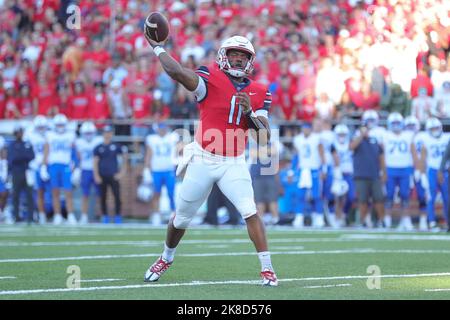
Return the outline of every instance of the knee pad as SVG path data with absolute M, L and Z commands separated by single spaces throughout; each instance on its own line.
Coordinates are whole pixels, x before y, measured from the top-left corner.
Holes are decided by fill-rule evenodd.
M 177 229 L 187 229 L 193 217 L 193 215 L 192 215 L 177 211 L 177 212 L 173 220 L 173 226 Z
M 257 213 L 257 210 L 255 202 L 253 198 L 249 198 L 247 199 L 243 199 L 241 203 L 238 203 L 240 204 L 236 206 L 237 209 L 241 214 L 244 219 L 246 219 Z

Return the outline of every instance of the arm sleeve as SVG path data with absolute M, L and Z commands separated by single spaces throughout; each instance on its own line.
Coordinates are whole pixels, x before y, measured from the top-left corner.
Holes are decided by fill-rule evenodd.
M 200 66 L 195 72 L 199 77 L 199 82 L 197 87 L 194 91 L 195 97 L 196 95 L 197 102 L 201 102 L 207 97 L 208 91 L 208 83 L 210 75 L 210 73 L 209 69 L 205 66 Z
M 255 113 L 257 116 L 261 116 L 267 118 L 268 118 L 269 109 L 270 109 L 272 101 L 272 96 L 271 94 L 267 89 L 263 103 L 263 106 L 259 108 L 255 111 Z

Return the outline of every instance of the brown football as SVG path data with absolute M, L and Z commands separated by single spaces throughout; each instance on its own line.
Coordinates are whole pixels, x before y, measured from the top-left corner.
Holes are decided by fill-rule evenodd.
M 169 22 L 165 16 L 158 12 L 153 12 L 148 15 L 145 21 L 145 31 L 148 36 L 154 41 L 159 42 L 166 40 L 169 34 Z

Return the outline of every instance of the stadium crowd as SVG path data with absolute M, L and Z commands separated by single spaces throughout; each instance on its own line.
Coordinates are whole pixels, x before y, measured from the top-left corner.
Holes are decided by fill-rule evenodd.
M 33 119 L 40 114 L 49 118 L 62 114 L 75 121 L 93 120 L 99 130 L 110 121 L 115 124 L 116 134 L 143 137 L 149 133 L 149 124 L 169 119 L 193 119 L 197 117 L 196 102 L 193 94 L 176 85 L 161 68 L 142 34 L 143 22 L 148 12 L 160 10 L 169 18 L 172 33 L 167 49 L 187 67 L 195 68 L 213 62 L 221 40 L 236 34 L 244 35 L 253 42 L 257 55 L 253 80 L 266 84 L 272 93 L 271 120 L 280 124 L 280 133 L 287 143 L 280 147 L 281 161 L 280 181 L 300 179 L 299 173 L 282 166 L 296 159 L 295 138 L 300 131 L 299 122 L 345 123 L 347 118 L 360 119 L 364 111 L 375 110 L 383 122 L 389 114 L 397 112 L 404 117 L 412 115 L 423 125 L 430 119 L 440 119 L 445 123 L 450 116 L 450 8 L 446 0 L 426 1 L 385 0 L 373 1 L 333 0 L 225 1 L 198 0 L 184 1 L 165 1 L 117 0 L 111 8 L 110 2 L 91 0 L 72 1 L 52 0 L 36 2 L 28 0 L 2 0 L 0 6 L 0 119 Z M 80 26 L 66 24 L 73 18 L 66 11 L 70 4 L 77 4 L 80 15 Z M 314 131 L 331 131 L 331 128 L 315 128 Z M 118 121 L 131 119 L 132 126 Z

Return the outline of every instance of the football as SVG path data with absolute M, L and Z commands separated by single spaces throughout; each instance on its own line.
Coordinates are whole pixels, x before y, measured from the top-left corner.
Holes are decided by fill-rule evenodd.
M 159 42 L 166 40 L 169 34 L 169 22 L 165 16 L 158 12 L 153 12 L 148 15 L 145 21 L 145 31 L 148 36 L 153 40 Z

